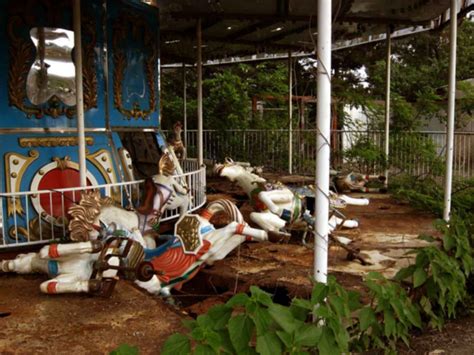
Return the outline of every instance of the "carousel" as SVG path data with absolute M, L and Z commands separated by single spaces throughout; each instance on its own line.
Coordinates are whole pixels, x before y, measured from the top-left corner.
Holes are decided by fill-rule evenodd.
M 40 0 L 21 3 L 10 0 L 1 0 L 0 4 L 2 28 L 0 34 L 3 57 L 0 74 L 5 84 L 0 92 L 1 135 L 4 141 L 0 148 L 3 159 L 0 200 L 0 251 L 44 246 L 39 253 L 25 254 L 14 262 L 2 261 L 1 270 L 7 272 L 45 271 L 55 276 L 61 257 L 95 255 L 80 263 L 87 271 L 85 276 L 74 281 L 84 282 L 95 276 L 101 280 L 105 271 L 120 272 L 138 282 L 155 280 L 154 286 L 144 287 L 155 292 L 169 293 L 169 289 L 194 275 L 203 263 L 222 259 L 245 240 L 266 240 L 285 236 L 287 226 L 302 220 L 315 236 L 315 278 L 325 283 L 327 272 L 327 246 L 330 233 L 339 226 L 357 228 L 358 222 L 331 213 L 346 204 L 366 205 L 367 201 L 332 194 L 329 190 L 329 119 L 330 93 L 331 7 L 320 4 L 317 27 L 308 22 L 318 36 L 318 60 L 324 64 L 318 67 L 318 141 L 317 173 L 313 190 L 314 207 L 307 209 L 305 197 L 281 184 L 271 184 L 229 159 L 214 169 L 217 174 L 237 182 L 253 202 L 255 210 L 249 219 L 261 230 L 249 227 L 234 204 L 226 200 L 211 203 L 201 214 L 194 213 L 206 203 L 206 182 L 203 146 L 202 67 L 203 35 L 216 26 L 225 27 L 220 36 L 207 34 L 206 39 L 217 56 L 249 54 L 254 46 L 274 50 L 288 49 L 288 60 L 291 65 L 293 35 L 308 37 L 306 12 L 316 10 L 306 1 L 303 7 L 271 9 L 264 7 L 239 14 L 225 12 L 220 1 L 174 4 L 170 2 L 127 0 L 74 0 L 64 1 Z M 187 159 L 181 135 L 183 127 L 186 141 L 186 111 L 183 116 L 184 127 L 177 121 L 171 136 L 166 139 L 160 129 L 160 61 L 180 57 L 184 62 L 195 62 L 197 74 L 197 159 Z M 390 59 L 390 38 L 407 25 L 404 4 L 391 15 L 382 11 L 379 20 L 357 29 L 359 35 L 385 30 Z M 406 8 L 415 12 L 408 20 L 426 30 L 443 22 L 448 3 L 444 1 L 423 14 L 422 5 Z M 351 21 L 363 21 L 362 11 L 372 16 L 370 8 L 344 7 L 338 3 L 336 28 L 350 28 Z M 227 31 L 236 31 L 226 21 L 253 21 L 257 12 L 268 17 L 268 22 L 255 24 L 228 36 Z M 231 217 L 227 226 L 215 229 L 210 218 L 217 212 L 225 212 Z M 53 290 L 59 292 L 91 291 L 101 287 L 87 283 Z M 195 36 L 196 57 L 191 59 L 178 48 L 192 46 L 189 37 Z M 349 176 L 350 183 L 361 189 L 368 179 Z M 161 222 L 172 221 L 171 234 L 164 236 Z M 259 41 L 261 27 L 271 32 L 266 42 Z M 312 55 L 311 45 L 295 56 Z M 387 106 L 386 122 L 389 122 L 389 88 Z M 160 26 L 165 45 L 160 48 Z M 463 11 L 470 8 L 472 2 L 466 2 Z M 47 293 L 52 290 L 46 285 L 41 289 Z M 247 36 L 248 40 L 230 41 Z
M 1 224 L 0 250 L 46 243 L 51 240 L 68 238 L 69 208 L 78 203 L 84 190 L 99 189 L 102 195 L 110 197 L 121 207 L 135 209 L 141 202 L 144 177 L 158 173 L 158 161 L 163 154 L 168 154 L 174 165 L 173 177 L 185 192 L 188 211 L 196 210 L 205 203 L 205 174 L 196 161 L 179 159 L 168 146 L 160 128 L 159 99 L 159 13 L 156 5 L 137 1 L 82 1 L 77 9 L 74 1 L 52 1 L 48 0 L 20 2 L 0 1 L 2 27 L 0 44 L 3 58 L 0 71 L 3 84 L 0 96 L 2 173 L 0 202 Z M 174 219 L 182 212 L 178 209 L 168 208 L 161 217 L 161 221 Z

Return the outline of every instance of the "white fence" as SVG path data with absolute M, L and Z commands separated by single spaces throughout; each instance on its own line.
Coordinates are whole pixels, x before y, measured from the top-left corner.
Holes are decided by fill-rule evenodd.
M 102 195 L 114 198 L 117 204 L 125 208 L 139 207 L 144 180 L 137 181 L 127 182 L 94 186 L 52 190 L 32 191 L 13 193 L 0 193 L 1 228 L 0 249 L 44 243 L 52 239 L 61 239 L 66 237 L 68 233 L 67 226 L 67 208 L 80 199 L 81 191 L 93 189 L 99 189 Z M 206 184 L 205 168 L 197 169 L 197 162 L 190 161 L 183 164 L 184 173 L 174 177 L 184 182 L 190 190 L 191 201 L 189 211 L 197 210 L 205 204 L 206 200 L 205 188 Z M 180 210 L 166 210 L 160 221 L 170 220 L 178 216 Z
M 225 131 L 203 130 L 203 140 L 204 158 L 222 162 L 227 155 L 235 160 L 248 161 L 253 165 L 263 165 L 266 170 L 281 171 L 288 171 L 288 147 L 289 135 L 287 129 L 271 130 L 229 130 Z M 445 154 L 446 136 L 445 132 L 435 131 L 421 131 L 419 132 L 393 132 L 390 136 L 390 168 L 392 173 L 405 172 L 416 175 L 426 175 L 439 173 L 439 169 L 443 167 Z M 384 169 L 380 162 L 384 160 L 383 153 L 384 131 L 344 131 L 338 130 L 331 133 L 332 168 L 337 169 L 356 169 L 364 172 L 383 173 Z M 293 130 L 293 173 L 314 175 L 316 151 L 316 130 Z M 456 132 L 454 146 L 454 175 L 459 178 L 474 178 L 474 132 Z M 186 137 L 188 156 L 196 156 L 197 130 L 188 130 Z M 354 154 L 356 145 L 359 149 L 359 156 Z

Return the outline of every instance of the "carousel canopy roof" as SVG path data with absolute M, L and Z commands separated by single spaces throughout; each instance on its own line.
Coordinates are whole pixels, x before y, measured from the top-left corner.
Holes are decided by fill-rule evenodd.
M 195 63 L 196 28 L 197 19 L 201 19 L 203 46 L 203 56 L 205 60 L 214 60 L 218 63 L 233 62 L 237 56 L 258 59 L 267 59 L 290 50 L 296 54 L 305 55 L 314 52 L 317 30 L 317 0 L 157 0 L 161 18 L 161 56 L 163 64 L 182 62 L 187 63 Z M 333 33 L 334 49 L 342 48 L 385 38 L 387 25 L 391 25 L 394 37 L 437 28 L 449 20 L 450 0 L 333 0 Z M 464 14 L 474 9 L 474 0 L 458 0 L 460 11 Z

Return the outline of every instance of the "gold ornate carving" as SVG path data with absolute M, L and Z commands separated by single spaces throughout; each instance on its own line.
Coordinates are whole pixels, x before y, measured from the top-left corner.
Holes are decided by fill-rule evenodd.
M 26 83 L 29 70 L 35 58 L 35 49 L 33 43 L 28 39 L 18 34 L 18 30 L 32 27 L 36 24 L 33 16 L 28 16 L 29 12 L 35 11 L 27 6 L 18 14 L 10 15 L 7 25 L 7 30 L 10 46 L 9 46 L 10 62 L 8 81 L 8 86 L 9 104 L 24 112 L 29 117 L 43 118 L 46 115 L 56 118 L 64 115 L 71 119 L 76 113 L 76 106 L 68 106 L 63 104 L 57 96 L 52 96 L 46 104 L 38 105 L 33 105 L 29 103 L 26 95 Z M 84 110 L 86 111 L 93 107 L 97 107 L 97 80 L 94 62 L 95 60 L 95 46 L 96 42 L 95 25 L 90 16 L 83 16 L 82 20 L 83 36 L 83 75 L 84 101 Z M 49 13 L 53 12 L 52 17 L 63 13 L 64 9 L 68 4 L 65 2 L 58 5 L 58 1 L 46 0 L 41 1 L 47 8 Z
M 68 168 L 72 169 L 79 170 L 79 165 L 76 163 L 71 161 L 71 158 L 68 156 L 66 156 L 62 159 L 58 157 L 54 157 L 53 156 L 52 161 L 57 163 L 57 167 L 61 170 L 64 170 Z
M 96 220 L 99 215 L 102 208 L 114 205 L 114 201 L 108 197 L 101 197 L 99 190 L 87 190 L 82 193 L 82 196 L 80 202 L 72 207 L 68 211 L 72 218 L 68 226 L 71 240 L 76 241 L 86 241 L 90 240 L 89 235 L 90 232 L 94 231 L 93 225 L 96 223 Z
M 78 146 L 78 137 L 63 137 L 57 136 L 59 137 L 36 137 L 20 138 L 18 139 L 20 147 L 55 147 L 74 146 Z M 93 137 L 87 136 L 85 139 L 87 145 L 91 146 L 95 143 Z
M 202 244 L 202 239 L 199 232 L 200 223 L 198 217 L 195 215 L 185 215 L 181 220 L 175 227 L 175 235 L 181 240 L 183 248 L 184 253 L 189 253 L 196 254 L 198 250 Z
M 19 192 L 22 179 L 26 170 L 31 163 L 39 157 L 39 153 L 35 150 L 29 151 L 29 156 L 25 156 L 17 153 L 7 153 L 5 156 L 5 168 L 6 192 Z M 7 205 L 8 217 L 15 213 L 20 214 L 24 213 L 21 198 L 8 197 L 7 200 L 8 201 Z
M 150 114 L 156 110 L 156 91 L 155 87 L 157 62 L 158 58 L 157 41 L 156 37 L 143 20 L 139 16 L 129 13 L 124 12 L 116 19 L 113 30 L 113 37 L 112 41 L 113 47 L 113 53 L 114 73 L 113 71 L 114 106 L 118 111 L 128 119 L 137 119 L 141 118 L 144 120 L 149 119 Z M 134 41 L 143 41 L 145 51 L 147 51 L 145 61 L 145 73 L 149 99 L 149 105 L 148 109 L 142 109 L 138 102 L 134 102 L 131 108 L 125 108 L 122 99 L 122 88 L 125 72 L 127 65 L 127 56 L 122 46 L 130 33 Z

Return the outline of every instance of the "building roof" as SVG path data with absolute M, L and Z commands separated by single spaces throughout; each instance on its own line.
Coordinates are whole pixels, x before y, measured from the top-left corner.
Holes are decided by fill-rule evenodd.
M 163 64 L 182 62 L 192 64 L 195 60 L 196 22 L 201 18 L 204 60 L 212 60 L 225 61 L 235 57 L 252 56 L 257 59 L 290 51 L 307 54 L 314 52 L 317 32 L 317 0 L 158 0 L 161 19 L 161 56 Z M 383 39 L 388 25 L 399 35 L 404 35 L 441 26 L 449 19 L 450 0 L 333 0 L 333 40 L 337 48 Z M 463 13 L 474 9 L 474 0 L 457 0 Z

